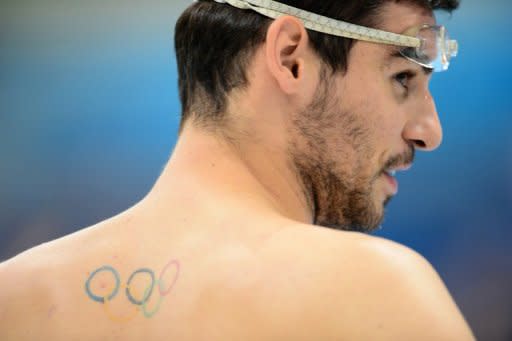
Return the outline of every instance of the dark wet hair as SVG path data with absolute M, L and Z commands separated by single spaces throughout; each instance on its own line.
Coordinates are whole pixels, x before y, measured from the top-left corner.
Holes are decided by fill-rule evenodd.
M 236 88 L 242 88 L 248 85 L 246 70 L 257 48 L 265 41 L 267 30 L 272 20 L 251 10 L 242 10 L 227 4 L 216 3 L 212 0 L 204 0 L 196 2 L 186 9 L 177 22 L 175 29 L 175 45 L 179 75 L 179 89 L 182 106 L 182 124 L 192 116 L 200 123 L 209 123 L 222 120 L 229 93 Z M 440 9 L 450 11 L 458 8 L 459 0 L 346 0 L 342 1 L 330 0 L 277 0 L 281 3 L 340 20 L 369 27 L 376 27 L 380 7 L 390 1 L 408 3 L 430 11 Z M 346 71 L 349 53 L 353 44 L 353 40 L 320 33 L 308 30 L 310 41 L 313 49 L 330 69 L 333 73 Z

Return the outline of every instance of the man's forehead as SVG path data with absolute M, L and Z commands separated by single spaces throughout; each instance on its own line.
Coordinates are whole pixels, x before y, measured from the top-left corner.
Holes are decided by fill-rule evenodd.
M 389 2 L 383 5 L 381 12 L 379 15 L 378 27 L 379 29 L 395 33 L 402 33 L 409 29 L 409 28 L 426 24 L 435 25 L 436 21 L 432 11 L 404 1 L 399 3 L 393 2 Z

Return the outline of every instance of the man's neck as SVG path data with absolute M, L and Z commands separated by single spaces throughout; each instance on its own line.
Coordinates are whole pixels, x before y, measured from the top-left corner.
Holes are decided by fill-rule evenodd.
M 200 129 L 196 128 L 189 124 L 182 132 L 171 158 L 150 195 L 162 198 L 179 193 L 184 193 L 198 191 L 197 195 L 211 195 L 227 203 L 233 203 L 242 209 L 246 208 L 253 212 L 275 214 L 299 222 L 311 224 L 312 220 L 311 210 L 308 206 L 298 179 L 287 159 L 285 152 L 277 146 L 268 146 L 263 141 L 247 137 L 233 142 Z

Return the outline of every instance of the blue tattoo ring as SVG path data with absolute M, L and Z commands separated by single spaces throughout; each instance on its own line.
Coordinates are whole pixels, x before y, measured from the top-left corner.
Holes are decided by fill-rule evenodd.
M 118 272 L 114 268 L 110 266 L 103 266 L 103 267 L 96 269 L 88 278 L 85 285 L 85 289 L 88 296 L 93 300 L 100 303 L 105 303 L 106 300 L 111 300 L 117 295 L 120 285 L 120 280 Z M 115 278 L 116 284 L 110 295 L 98 296 L 93 294 L 90 287 L 90 283 L 99 272 L 111 272 Z
M 130 301 L 132 303 L 135 305 L 139 305 L 139 306 L 144 304 L 148 301 L 151 296 L 152 293 L 155 286 L 155 276 L 153 271 L 149 269 L 145 268 L 142 268 L 132 273 L 127 282 L 126 289 L 126 293 L 127 297 Z M 146 288 L 144 292 L 143 298 L 140 300 L 136 300 L 131 293 L 130 288 L 131 283 L 135 276 L 141 273 L 146 273 L 150 275 L 151 279 L 151 285 Z

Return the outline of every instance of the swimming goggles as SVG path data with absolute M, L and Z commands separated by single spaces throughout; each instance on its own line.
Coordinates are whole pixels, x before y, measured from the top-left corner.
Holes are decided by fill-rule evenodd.
M 271 0 L 213 0 L 218 3 L 226 3 L 234 7 L 242 9 L 249 9 L 268 17 L 275 19 L 283 15 L 292 15 L 302 20 L 305 27 L 311 30 L 336 36 L 377 43 L 392 45 L 402 47 L 400 54 L 407 59 L 424 67 L 437 72 L 448 70 L 451 58 L 456 57 L 458 52 L 458 44 L 456 40 L 451 40 L 444 26 L 430 25 L 423 25 L 412 28 L 401 34 L 394 33 L 357 25 L 337 20 L 300 9 Z

